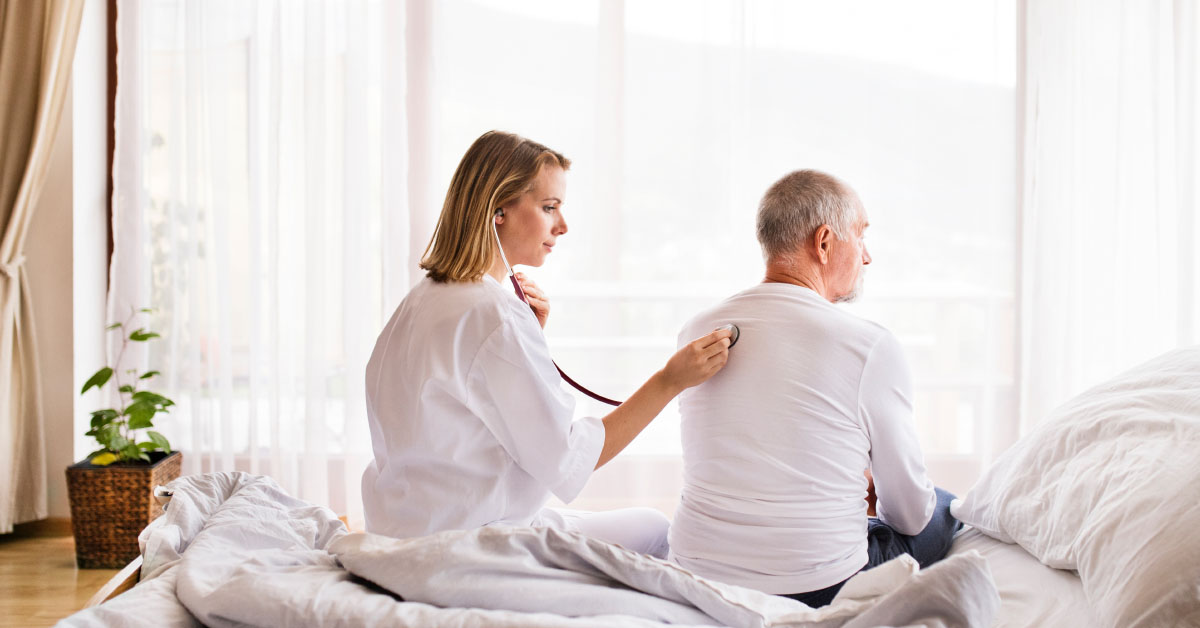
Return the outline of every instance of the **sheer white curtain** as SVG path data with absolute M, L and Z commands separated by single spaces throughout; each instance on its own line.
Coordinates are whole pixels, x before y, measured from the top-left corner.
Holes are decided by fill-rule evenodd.
M 1027 41 L 1022 256 L 1022 421 L 1026 427 L 1040 421 L 1058 404 L 1091 385 L 1170 348 L 1200 342 L 1200 275 L 1198 203 L 1200 180 L 1200 12 L 1191 0 L 1101 0 L 1083 3 L 1066 0 L 1028 1 L 1025 36 Z
M 548 291 L 555 306 L 546 333 L 554 356 L 571 375 L 609 397 L 626 397 L 671 355 L 680 325 L 700 308 L 761 280 L 762 265 L 752 226 L 758 197 L 774 179 L 802 166 L 827 170 L 856 186 L 870 211 L 873 263 L 865 299 L 853 309 L 894 329 L 909 351 L 917 380 L 918 425 L 937 482 L 964 491 L 993 448 L 996 433 L 1015 433 L 1015 6 L 1013 0 L 832 3 L 779 1 L 605 0 L 558 1 L 433 0 L 298 3 L 122 0 L 118 120 L 118 250 L 113 315 L 134 304 L 160 307 L 155 323 L 166 337 L 154 354 L 182 408 L 162 428 L 189 456 L 189 470 L 243 468 L 269 473 L 302 497 L 357 515 L 360 456 L 367 451 L 361 377 L 375 335 L 419 272 L 416 267 L 457 159 L 480 133 L 493 128 L 518 132 L 562 151 L 573 160 L 564 211 L 570 230 L 544 268 L 525 270 Z M 590 507 L 642 504 L 673 510 L 679 479 L 678 417 L 672 405 L 630 448 L 593 478 L 577 506 Z M 580 413 L 605 412 L 581 397 Z
M 571 228 L 544 267 L 527 272 L 546 288 L 555 306 L 546 331 L 552 353 L 568 374 L 608 397 L 624 398 L 670 356 L 680 325 L 699 309 L 761 280 L 762 264 L 754 233 L 756 203 L 767 186 L 784 173 L 804 166 L 824 169 L 845 179 L 863 195 L 872 223 L 868 239 L 874 258 L 864 299 L 851 309 L 893 329 L 905 344 L 916 375 L 918 425 L 936 482 L 964 492 L 986 460 L 1016 434 L 1015 325 L 1015 5 L 1010 2 L 928 2 L 890 3 L 667 1 L 547 3 L 449 0 L 436 2 L 434 51 L 438 66 L 431 92 L 438 103 L 436 180 L 447 181 L 455 161 L 481 128 L 512 129 L 557 147 L 574 160 L 563 211 Z M 680 476 L 679 416 L 672 404 L 624 453 L 594 475 L 581 497 L 584 508 L 638 503 L 673 510 Z M 580 411 L 599 413 L 605 408 L 581 398 Z
M 134 307 L 157 308 L 146 323 L 164 336 L 139 357 L 165 373 L 160 384 L 180 405 L 158 425 L 185 454 L 185 472 L 238 469 L 272 475 L 290 492 L 356 518 L 360 514 L 359 477 L 369 451 L 362 383 L 363 369 L 386 310 L 407 290 L 410 248 L 406 152 L 404 6 L 364 1 L 337 2 L 239 1 L 174 2 L 123 0 L 119 6 L 119 59 L 115 217 L 116 257 L 112 271 L 111 318 L 122 321 Z

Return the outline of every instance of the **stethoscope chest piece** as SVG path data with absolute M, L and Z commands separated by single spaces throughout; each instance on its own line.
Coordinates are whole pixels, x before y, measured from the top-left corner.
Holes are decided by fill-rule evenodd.
M 731 323 L 723 326 L 717 329 L 728 329 L 732 331 L 732 335 L 730 339 L 730 343 L 729 347 L 732 348 L 738 341 L 740 337 L 740 331 L 737 325 Z

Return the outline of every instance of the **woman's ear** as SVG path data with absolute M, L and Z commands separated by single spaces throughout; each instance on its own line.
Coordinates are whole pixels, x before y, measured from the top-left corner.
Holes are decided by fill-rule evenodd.
M 497 208 L 494 213 L 494 219 L 496 224 L 502 224 L 503 222 L 504 212 L 503 208 Z

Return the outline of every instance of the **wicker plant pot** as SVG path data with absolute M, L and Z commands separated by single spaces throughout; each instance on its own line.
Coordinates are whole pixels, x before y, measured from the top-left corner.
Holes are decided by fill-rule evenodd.
M 115 464 L 107 466 L 96 466 L 84 461 L 71 465 L 66 471 L 78 568 L 121 568 L 139 555 L 138 534 L 161 513 L 161 507 L 153 497 L 153 488 L 179 477 L 181 470 L 182 454 L 177 451 L 169 454 L 150 452 L 151 464 Z

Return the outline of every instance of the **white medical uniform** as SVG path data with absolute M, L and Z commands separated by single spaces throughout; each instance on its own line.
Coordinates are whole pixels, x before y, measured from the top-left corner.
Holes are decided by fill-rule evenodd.
M 605 436 L 602 420 L 588 417 L 573 422 L 574 398 L 563 390 L 540 326 L 529 307 L 487 274 L 482 281 L 438 283 L 426 278 L 406 296 L 380 335 L 366 371 L 367 410 L 375 458 L 361 478 L 367 531 L 402 538 L 489 525 L 545 525 L 589 532 L 586 513 L 575 511 L 541 512 L 551 494 L 568 503 L 581 491 L 599 459 Z M 614 539 L 603 518 L 595 535 L 640 551 L 665 551 L 666 518 L 640 511 L 629 515 L 651 529 L 652 540 L 622 536 L 619 525 Z
M 691 320 L 679 334 L 680 345 L 702 332 L 730 322 L 738 324 L 741 335 L 724 369 L 703 384 L 685 391 L 680 398 L 685 484 L 670 532 L 670 559 L 701 576 L 777 594 L 817 591 L 847 579 L 867 563 L 866 467 L 874 472 L 880 519 L 904 534 L 917 534 L 930 522 L 936 499 L 933 483 L 928 479 L 914 424 L 910 372 L 897 339 L 885 328 L 849 314 L 808 288 L 785 283 L 763 283 L 735 295 Z

